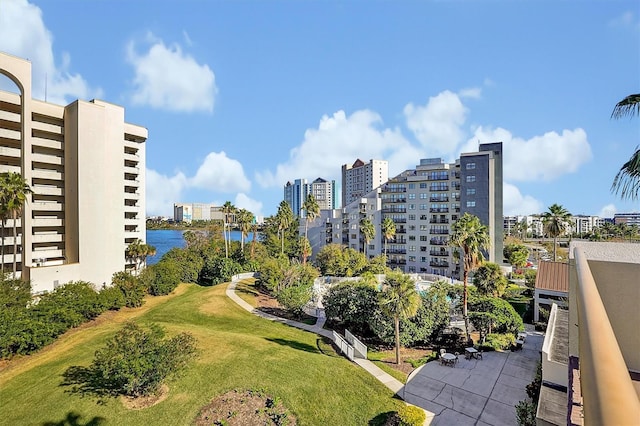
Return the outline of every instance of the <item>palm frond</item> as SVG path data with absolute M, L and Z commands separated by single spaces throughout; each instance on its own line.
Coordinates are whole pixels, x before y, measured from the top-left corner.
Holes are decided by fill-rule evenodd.
M 626 199 L 634 201 L 637 200 L 640 190 L 640 148 L 636 147 L 636 149 L 629 160 L 625 163 L 623 165 L 616 175 L 612 184 L 611 191 L 616 194 L 620 194 L 621 199 Z
M 631 117 L 635 115 L 637 116 L 640 115 L 640 94 L 633 94 L 626 97 L 616 104 L 611 114 L 611 118 L 618 119 L 627 116 Z

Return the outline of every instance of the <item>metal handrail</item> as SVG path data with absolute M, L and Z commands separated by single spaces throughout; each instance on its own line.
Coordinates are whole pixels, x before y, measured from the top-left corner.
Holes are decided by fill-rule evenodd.
M 640 402 L 636 393 L 625 362 L 602 301 L 585 255 L 577 246 L 574 251 L 578 281 L 577 296 L 579 331 L 579 349 L 580 375 L 585 425 L 627 425 L 636 424 L 640 418 Z

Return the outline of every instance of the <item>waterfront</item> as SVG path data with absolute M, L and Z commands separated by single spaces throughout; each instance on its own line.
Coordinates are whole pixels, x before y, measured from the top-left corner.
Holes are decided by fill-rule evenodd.
M 183 248 L 185 243 L 182 230 L 146 230 L 146 243 L 155 247 L 156 249 L 156 255 L 152 256 L 147 259 L 147 264 L 150 265 L 157 263 L 167 251 L 175 247 Z M 240 241 L 241 237 L 240 231 L 231 231 L 231 241 Z M 252 239 L 252 233 L 249 233 L 249 235 L 245 241 Z

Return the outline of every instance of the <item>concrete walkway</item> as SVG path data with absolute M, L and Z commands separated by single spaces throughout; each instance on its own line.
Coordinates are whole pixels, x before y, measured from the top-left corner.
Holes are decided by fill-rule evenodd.
M 527 332 L 526 341 L 522 350 L 515 352 L 486 352 L 481 360 L 466 360 L 462 355 L 454 367 L 444 366 L 437 362 L 429 362 L 412 372 L 403 391 L 400 395 L 406 402 L 420 407 L 433 414 L 430 425 L 507 425 L 511 426 L 517 424 L 515 413 L 515 406 L 518 402 L 527 398 L 526 387 L 534 378 L 544 338 L 543 334 L 532 330 Z
M 325 336 L 333 341 L 333 332 L 323 328 L 326 319 L 323 309 L 319 309 L 316 324 L 310 325 L 295 321 L 279 317 L 266 313 L 254 308 L 250 304 L 243 300 L 234 292 L 238 281 L 233 281 L 228 284 L 226 291 L 227 296 L 244 309 L 253 314 L 272 321 L 276 321 L 287 325 Z M 404 385 L 399 381 L 385 372 L 370 361 L 365 359 L 356 358 L 355 362 L 396 394 L 402 396 L 401 392 Z

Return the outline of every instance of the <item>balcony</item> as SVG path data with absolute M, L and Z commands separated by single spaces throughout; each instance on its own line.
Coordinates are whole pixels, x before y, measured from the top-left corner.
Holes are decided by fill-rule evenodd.
M 406 254 L 406 249 L 402 248 L 392 248 L 394 249 L 389 249 L 387 250 L 387 254 Z
M 448 268 L 449 266 L 449 262 L 446 262 L 430 261 L 429 264 L 432 267 L 441 267 Z
M 433 186 L 428 189 L 432 192 L 440 192 L 449 191 L 449 187 L 447 186 Z
M 429 211 L 431 213 L 447 213 L 449 212 L 449 208 L 430 208 Z
M 382 191 L 384 193 L 402 193 L 406 192 L 406 188 L 401 188 L 395 187 L 385 186 Z
M 430 219 L 429 223 L 434 224 L 447 224 L 449 223 L 449 219 Z
M 394 218 L 392 217 L 393 222 L 396 223 L 406 223 L 406 218 Z
M 396 234 L 404 234 L 408 231 L 406 229 L 402 228 L 398 229 L 396 229 Z
M 448 257 L 450 254 L 451 253 L 447 250 L 432 250 L 428 253 L 432 256 L 443 256 Z
M 447 202 L 449 201 L 449 197 L 433 197 L 433 196 L 429 198 L 430 203 L 431 202 L 438 203 L 443 202 Z
M 382 208 L 382 213 L 392 214 L 395 213 L 406 213 L 406 208 L 391 207 L 389 208 Z
M 441 239 L 433 238 L 430 240 L 430 244 L 433 245 L 448 245 L 448 241 L 445 239 Z
M 406 263 L 406 259 L 390 259 L 389 261 L 388 259 L 388 264 L 401 265 L 405 265 Z
M 404 198 L 388 198 L 382 199 L 382 203 L 383 205 L 389 203 L 406 203 L 407 200 L 406 197 L 402 197 Z
M 430 229 L 429 233 L 431 234 L 438 235 L 447 235 L 449 234 L 449 230 L 447 229 Z

